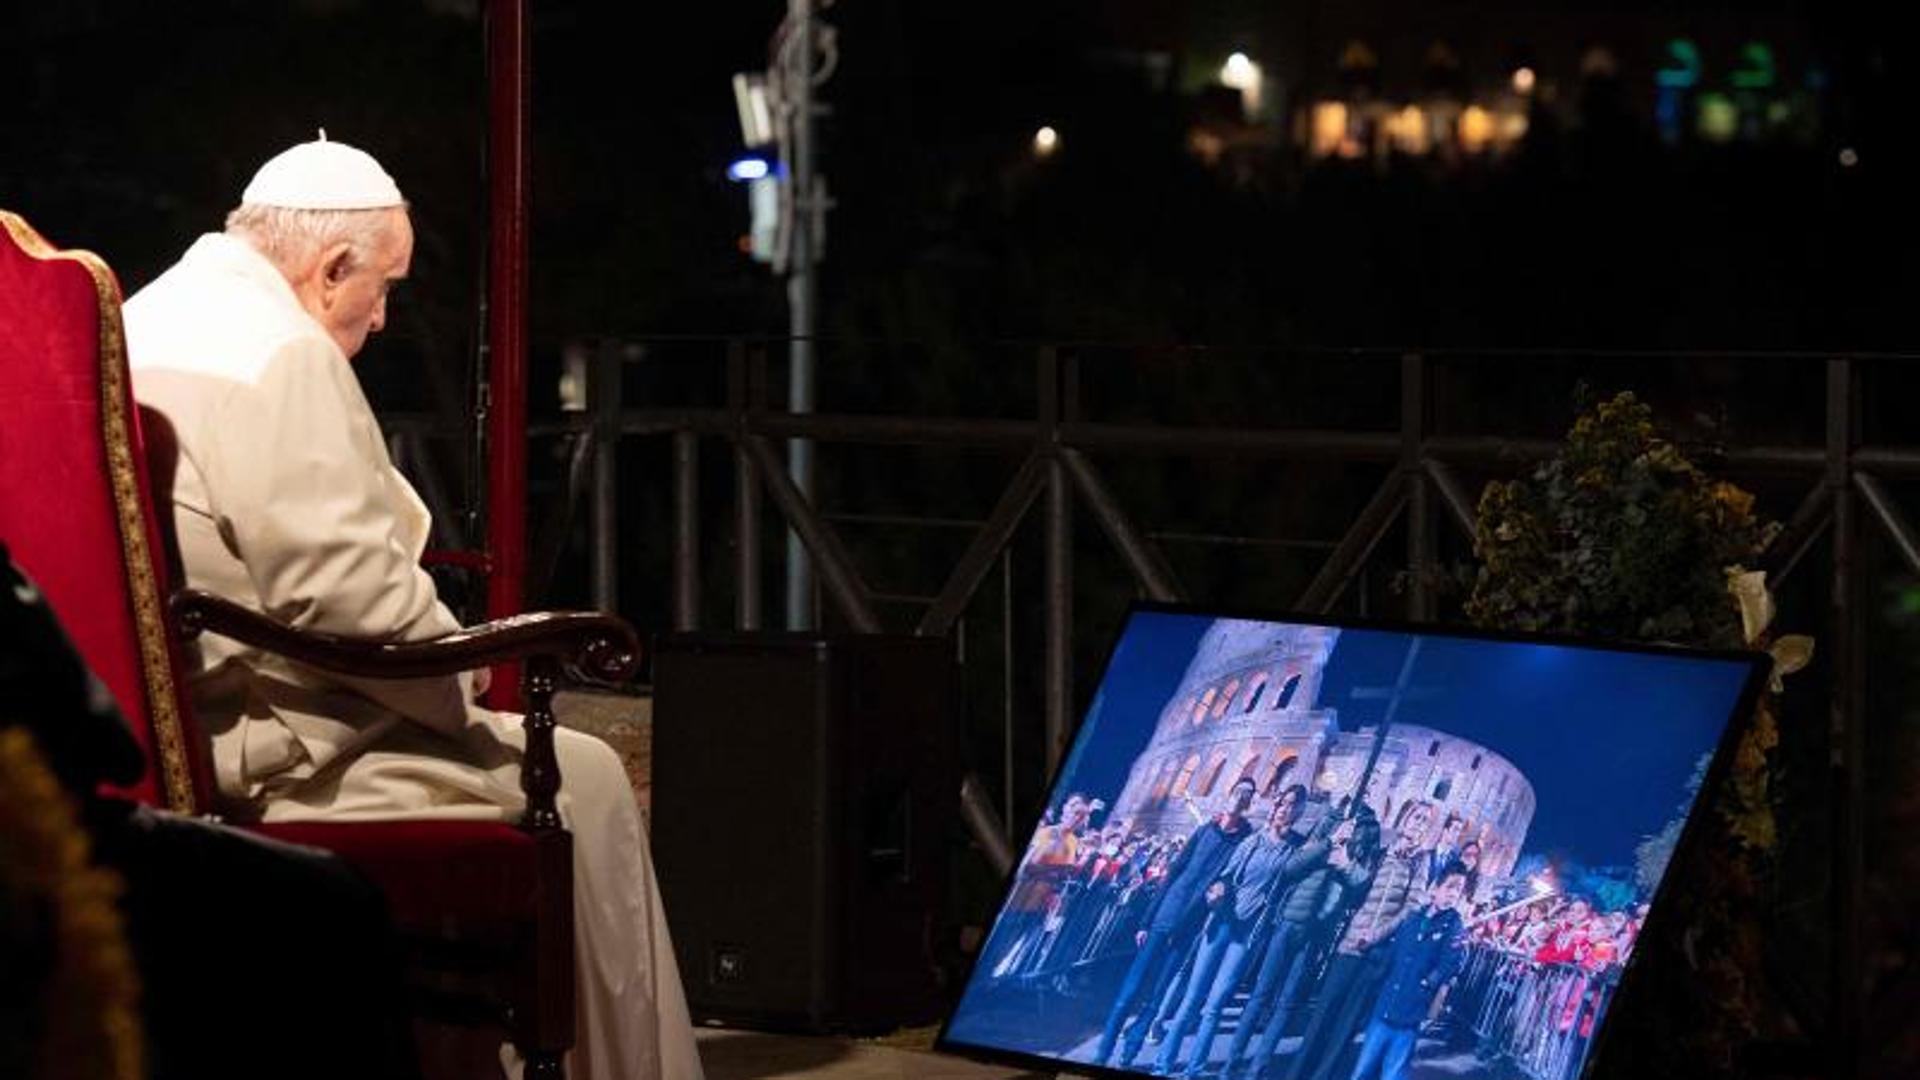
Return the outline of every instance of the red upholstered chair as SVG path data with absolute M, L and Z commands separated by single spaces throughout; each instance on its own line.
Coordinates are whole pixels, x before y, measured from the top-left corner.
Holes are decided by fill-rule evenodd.
M 170 592 L 164 505 L 174 450 L 163 422 L 150 425 L 155 446 L 147 446 L 129 388 L 117 282 L 103 262 L 89 253 L 56 251 L 17 216 L 0 211 L 0 535 L 24 570 L 36 578 L 76 645 L 128 717 L 155 767 L 127 796 L 181 812 L 202 813 L 211 805 L 207 745 L 183 699 L 175 642 L 181 637 L 211 630 L 324 669 L 376 677 L 443 675 L 524 658 L 528 747 L 522 772 L 529 810 L 518 825 L 446 821 L 281 824 L 255 827 L 263 834 L 332 849 L 381 885 L 410 951 L 409 973 L 418 1003 L 441 1019 L 502 1023 L 528 1061 L 527 1076 L 557 1076 L 575 1031 L 571 840 L 553 809 L 559 778 L 553 754 L 551 699 L 559 666 L 570 662 L 600 678 L 628 678 L 639 660 L 632 628 L 610 615 L 547 612 L 501 620 L 428 643 L 382 644 L 297 632 L 205 594 Z

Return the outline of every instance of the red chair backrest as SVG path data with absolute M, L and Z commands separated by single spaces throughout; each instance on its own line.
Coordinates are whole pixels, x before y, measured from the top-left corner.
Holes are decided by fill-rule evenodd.
M 89 252 L 59 252 L 14 214 L 0 211 L 0 535 L 18 565 L 35 579 L 87 663 L 112 693 L 153 766 L 128 796 L 189 813 L 208 805 L 203 751 L 192 737 L 161 599 L 169 593 L 128 375 L 117 280 L 103 262 Z

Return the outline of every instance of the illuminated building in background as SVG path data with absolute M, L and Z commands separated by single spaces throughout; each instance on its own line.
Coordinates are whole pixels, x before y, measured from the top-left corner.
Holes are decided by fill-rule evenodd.
M 1116 0 L 1102 9 L 1119 13 L 1102 50 L 1140 58 L 1135 65 L 1157 72 L 1153 86 L 1185 95 L 1191 110 L 1184 141 L 1191 155 L 1240 181 L 1249 172 L 1345 162 L 1439 170 L 1480 167 L 1509 155 L 1538 130 L 1639 129 L 1678 151 L 1753 144 L 1820 145 L 1825 81 L 1805 17 L 1792 11 L 1753 13 L 1697 8 L 1680 20 L 1598 4 L 1538 8 L 1503 5 L 1497 18 L 1399 0 L 1355 0 L 1337 5 L 1277 5 L 1256 0 L 1223 0 L 1204 9 L 1142 0 Z M 1645 144 L 1616 138 L 1604 144 L 1620 148 Z
M 1462 111 L 1456 135 L 1461 148 L 1465 153 L 1477 155 L 1492 147 L 1495 136 L 1495 122 L 1491 113 L 1481 105 L 1475 104 L 1468 106 Z
M 1356 791 L 1374 747 L 1376 728 L 1369 724 L 1343 731 L 1337 711 L 1321 700 L 1321 677 L 1339 637 L 1338 629 L 1222 619 L 1207 629 L 1181 682 L 1163 706 L 1154 733 L 1134 763 L 1108 817 L 1146 835 L 1186 835 L 1203 819 L 1225 808 L 1233 785 L 1242 777 L 1254 781 L 1258 801 L 1252 819 L 1264 820 L 1265 810 L 1284 788 L 1298 782 L 1315 792 L 1315 813 Z M 1452 815 L 1464 822 L 1463 837 L 1482 842 L 1482 874 L 1497 880 L 1510 871 L 1523 847 L 1537 804 L 1529 778 L 1498 752 L 1473 741 L 1417 723 L 1397 722 L 1382 743 L 1365 798 L 1379 819 L 1390 824 L 1405 803 L 1416 799 L 1434 806 L 1433 828 Z
M 1335 155 L 1352 156 L 1357 155 L 1357 145 L 1350 138 L 1348 105 L 1340 101 L 1322 101 L 1312 104 L 1310 148 L 1314 157 L 1326 157 Z
M 1432 144 L 1426 114 L 1418 105 L 1410 104 L 1389 114 L 1384 127 L 1388 145 L 1395 151 L 1415 156 L 1426 155 Z
M 1704 49 L 1691 38 L 1673 38 L 1660 43 L 1657 66 L 1646 72 L 1622 71 L 1617 52 L 1605 45 L 1585 45 L 1565 74 L 1536 62 L 1488 63 L 1464 73 L 1450 42 L 1431 42 L 1418 80 L 1380 68 L 1379 51 L 1360 38 L 1344 42 L 1321 93 L 1300 105 L 1292 127 L 1295 145 L 1311 160 L 1364 158 L 1384 162 L 1396 157 L 1465 161 L 1507 153 L 1524 139 L 1535 119 L 1545 117 L 1566 128 L 1580 125 L 1586 97 L 1601 87 L 1618 87 L 1621 101 L 1641 103 L 1652 129 L 1669 145 L 1775 141 L 1811 142 L 1817 127 L 1818 69 L 1810 68 L 1800 90 L 1784 79 L 1774 48 L 1763 40 L 1747 40 L 1728 48 Z
M 1322 92 L 1298 105 L 1292 126 L 1293 141 L 1309 161 L 1328 159 L 1367 159 L 1383 164 L 1396 158 L 1429 159 L 1449 164 L 1510 151 L 1527 130 L 1526 111 L 1541 81 L 1535 70 L 1525 66 L 1503 68 L 1497 84 L 1473 77 L 1450 42 L 1438 39 L 1427 44 L 1413 75 L 1383 69 L 1379 51 L 1362 38 L 1352 38 L 1343 44 Z

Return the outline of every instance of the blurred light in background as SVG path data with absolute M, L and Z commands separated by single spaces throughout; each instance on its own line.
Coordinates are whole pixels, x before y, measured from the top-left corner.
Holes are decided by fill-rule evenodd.
M 1035 156 L 1043 159 L 1051 156 L 1058 150 L 1060 143 L 1059 133 L 1052 126 L 1043 126 L 1035 132 L 1032 141 L 1033 151 Z
M 1516 93 L 1523 95 L 1530 95 L 1535 88 L 1537 77 L 1533 69 L 1524 66 L 1515 70 L 1512 76 L 1512 86 Z
M 1345 103 L 1336 101 L 1320 101 L 1313 106 L 1311 133 L 1311 148 L 1314 156 L 1330 156 L 1338 153 L 1348 134 L 1349 113 Z
M 1428 151 L 1430 143 L 1426 114 L 1419 106 L 1409 105 L 1392 114 L 1385 125 L 1387 134 L 1394 149 L 1412 155 L 1424 155 Z
M 1264 75 L 1260 65 L 1254 62 L 1244 52 L 1234 52 L 1220 69 L 1219 80 L 1223 85 L 1240 91 L 1246 112 L 1251 115 L 1259 110 L 1264 79 Z
M 778 257 L 783 259 L 781 231 L 782 209 L 781 182 L 777 176 L 770 175 L 747 181 L 750 218 L 747 252 L 756 262 L 773 265 Z
M 1689 39 L 1680 38 L 1669 41 L 1667 45 L 1667 62 L 1655 75 L 1656 85 L 1666 88 L 1685 89 L 1698 84 L 1702 67 L 1702 60 L 1697 46 Z
M 1740 64 L 1729 74 L 1729 82 L 1735 89 L 1766 89 L 1772 87 L 1776 80 L 1776 65 L 1773 52 L 1770 46 L 1762 42 L 1750 42 L 1743 46 L 1739 54 Z
M 1458 136 L 1462 149 L 1470 153 L 1481 153 L 1493 142 L 1496 133 L 1493 116 L 1481 105 L 1470 105 L 1462 112 L 1459 123 Z
M 742 73 L 733 76 L 732 84 L 744 144 L 750 147 L 772 143 L 775 137 L 767 94 L 766 80 L 763 75 Z
M 1728 142 L 1736 136 L 1739 126 L 1739 112 L 1734 102 L 1725 95 L 1715 92 L 1701 94 L 1698 100 L 1697 129 L 1702 138 L 1714 142 Z
M 756 155 L 742 156 L 727 167 L 727 175 L 729 179 L 738 182 L 743 182 L 763 179 L 772 173 L 772 165 L 766 158 Z

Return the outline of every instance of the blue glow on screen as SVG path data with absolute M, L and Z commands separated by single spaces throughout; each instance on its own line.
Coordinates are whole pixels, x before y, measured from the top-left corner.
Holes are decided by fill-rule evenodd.
M 1664 864 L 1749 675 L 1748 663 L 1717 657 L 1229 619 L 1152 611 L 1134 613 L 1121 637 L 946 1034 L 949 1043 L 1158 1075 L 1328 1078 L 1578 1076 L 1665 868 Z

